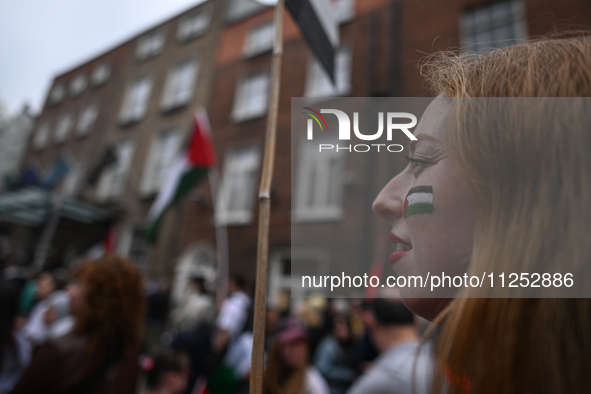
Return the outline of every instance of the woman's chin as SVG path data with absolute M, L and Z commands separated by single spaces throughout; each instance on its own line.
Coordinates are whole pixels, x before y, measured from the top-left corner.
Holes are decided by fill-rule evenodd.
M 452 299 L 450 298 L 426 298 L 406 297 L 403 291 L 401 293 L 403 302 L 412 312 L 421 317 L 430 321 L 433 321 L 437 316 L 448 304 Z

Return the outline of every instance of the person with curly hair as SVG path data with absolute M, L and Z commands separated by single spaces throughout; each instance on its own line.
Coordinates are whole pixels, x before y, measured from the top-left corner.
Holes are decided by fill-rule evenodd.
M 76 283 L 69 287 L 72 299 L 72 312 L 76 317 L 76 324 L 72 332 L 62 337 L 50 340 L 40 347 L 29 366 L 13 390 L 13 394 L 28 393 L 62 394 L 92 393 L 135 394 L 139 371 L 138 360 L 145 306 L 143 282 L 139 271 L 135 265 L 119 256 L 108 254 L 99 259 L 82 263 L 75 274 Z

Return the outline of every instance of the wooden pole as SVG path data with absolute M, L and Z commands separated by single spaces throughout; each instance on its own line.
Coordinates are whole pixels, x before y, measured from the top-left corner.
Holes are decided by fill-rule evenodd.
M 269 109 L 267 121 L 264 158 L 259 193 L 259 213 L 256 286 L 254 304 L 254 316 L 253 345 L 251 369 L 250 394 L 261 394 L 263 386 L 264 362 L 264 350 L 268 261 L 271 183 L 273 174 L 276 142 L 276 135 L 279 101 L 281 66 L 283 47 L 283 22 L 284 0 L 278 0 L 275 10 L 274 20 L 275 24 L 275 36 L 271 72 L 271 84 L 269 102 Z

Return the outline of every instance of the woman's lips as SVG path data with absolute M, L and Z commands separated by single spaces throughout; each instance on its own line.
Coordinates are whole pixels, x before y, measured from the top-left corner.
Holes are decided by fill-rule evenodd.
M 408 252 L 410 251 L 410 249 L 408 250 L 398 250 L 394 252 L 390 255 L 389 260 L 390 264 L 394 264 L 394 263 Z
M 389 260 L 390 264 L 393 264 L 399 259 L 412 249 L 412 245 L 398 237 L 394 233 L 390 232 L 389 235 L 390 241 L 395 244 L 397 250 L 390 255 Z

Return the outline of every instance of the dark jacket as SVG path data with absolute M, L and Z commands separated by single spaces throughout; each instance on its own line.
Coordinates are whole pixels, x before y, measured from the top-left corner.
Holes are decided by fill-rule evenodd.
M 91 380 L 97 381 L 93 388 L 85 394 L 135 394 L 139 371 L 137 354 L 115 363 L 110 363 L 107 372 L 100 375 L 100 379 L 96 379 L 97 371 L 106 364 L 95 358 L 88 357 L 86 353 L 88 338 L 84 336 L 73 334 L 68 335 L 48 341 L 38 349 L 29 365 L 14 388 L 11 394 L 29 394 L 33 393 L 56 394 L 63 394 L 78 393 Z

